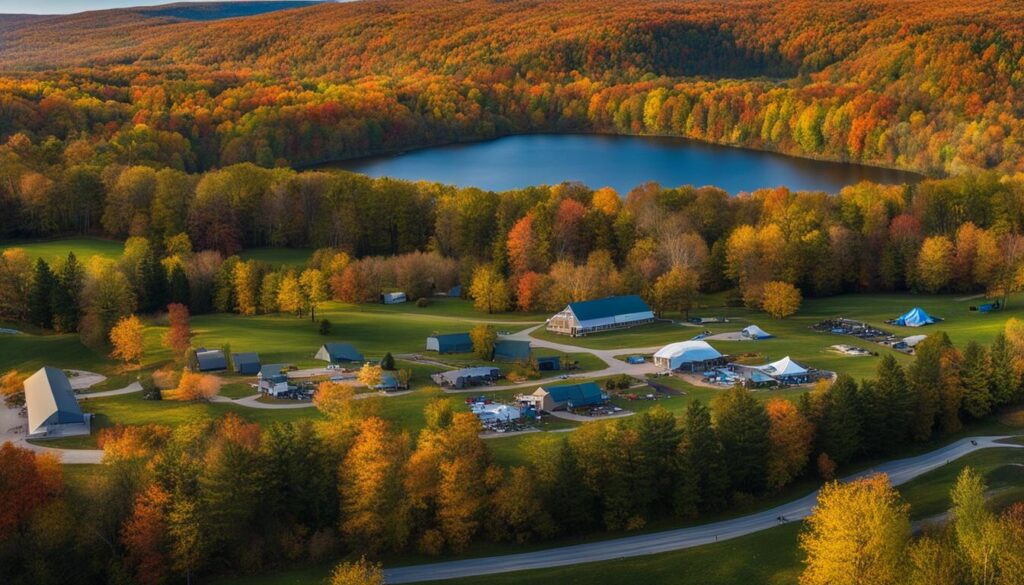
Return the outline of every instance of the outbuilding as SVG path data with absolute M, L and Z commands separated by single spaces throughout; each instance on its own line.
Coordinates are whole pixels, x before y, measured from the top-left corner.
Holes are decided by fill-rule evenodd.
M 407 300 L 406 294 L 403 292 L 392 292 L 388 293 L 381 294 L 381 302 L 385 304 L 396 304 L 405 303 Z
M 481 367 L 472 367 L 443 372 L 432 375 L 434 382 L 443 387 L 449 387 L 459 389 L 492 382 L 501 378 L 502 374 L 499 368 L 487 366 Z
M 438 334 L 427 337 L 426 342 L 426 351 L 435 351 L 441 354 L 462 353 L 470 353 L 473 349 L 473 344 L 469 333 L 454 333 L 450 334 Z
M 749 326 L 741 330 L 741 337 L 752 340 L 757 340 L 770 338 L 773 336 L 756 325 L 749 325 Z
M 531 354 L 530 341 L 525 341 L 504 339 L 500 339 L 495 342 L 493 359 L 497 361 L 516 362 L 524 362 L 529 361 Z
M 223 350 L 208 350 L 204 348 L 199 348 L 195 350 L 191 366 L 191 370 L 199 372 L 222 371 L 227 370 L 227 362 Z
M 666 345 L 654 354 L 654 365 L 669 370 L 678 370 L 702 372 L 723 364 L 725 360 L 722 354 L 705 341 L 701 340 L 689 340 Z
M 258 353 L 252 352 L 242 352 L 240 353 L 232 353 L 231 359 L 234 371 L 239 374 L 244 375 L 255 375 L 260 371 L 261 365 Z
M 28 437 L 65 436 L 86 435 L 90 433 L 90 415 L 84 414 L 81 410 L 69 380 L 61 369 L 45 366 L 24 381 L 25 400 L 28 417 Z
M 570 303 L 567 307 L 547 321 L 547 330 L 554 333 L 576 336 L 585 335 L 591 333 L 640 325 L 653 322 L 655 318 L 651 308 L 637 295 L 626 295 L 586 301 Z
M 813 381 L 816 376 L 813 372 L 786 356 L 780 360 L 759 366 L 736 364 L 731 364 L 730 368 L 745 380 L 756 385 L 774 382 L 785 384 L 801 384 Z
M 462 289 L 461 285 L 455 285 L 448 291 L 447 296 L 457 298 L 461 297 L 462 293 Z
M 522 402 L 529 404 L 539 411 L 552 412 L 556 410 L 566 409 L 570 410 L 583 407 L 600 405 L 607 401 L 608 397 L 595 382 L 585 382 L 578 384 L 573 384 L 538 388 L 532 394 L 520 396 Z
M 364 356 L 356 350 L 352 344 L 345 342 L 330 342 L 322 345 L 315 355 L 315 359 L 326 361 L 331 363 L 352 362 L 364 362 Z
M 559 371 L 561 368 L 561 356 L 542 356 L 536 358 L 536 360 L 538 371 Z

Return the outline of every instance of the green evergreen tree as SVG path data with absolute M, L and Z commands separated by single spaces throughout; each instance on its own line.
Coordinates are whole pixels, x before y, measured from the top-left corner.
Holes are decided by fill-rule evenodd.
M 166 270 L 151 247 L 139 264 L 139 289 L 136 293 L 140 312 L 153 313 L 167 306 L 168 282 Z
M 712 409 L 714 414 L 715 430 L 723 449 L 723 456 L 732 489 L 748 493 L 760 493 L 766 488 L 769 419 L 763 404 L 757 401 L 749 390 L 738 385 L 724 392 L 714 399 Z
M 168 285 L 168 293 L 167 298 L 168 304 L 173 303 L 179 303 L 190 307 L 190 285 L 184 269 L 176 263 L 170 273 Z
M 1008 342 L 1004 332 L 1000 332 L 996 337 L 990 349 L 990 365 L 991 369 L 990 390 L 994 406 L 999 406 L 1007 404 L 1012 401 L 1020 385 L 1014 371 L 1011 354 Z
M 593 510 L 596 503 L 595 496 L 585 483 L 583 473 L 576 458 L 576 454 L 567 440 L 563 440 L 558 457 L 547 508 L 556 524 L 564 533 L 571 534 L 579 533 L 593 526 Z
M 991 413 L 993 407 L 992 386 L 992 370 L 989 352 L 977 342 L 972 340 L 965 349 L 961 375 L 964 392 L 962 408 L 965 412 L 974 418 L 981 418 Z
M 887 421 L 880 425 L 876 422 L 872 429 L 865 428 L 865 439 L 872 433 L 879 433 L 878 442 L 883 453 L 890 453 L 910 437 L 910 429 L 914 414 L 914 395 L 908 384 L 905 372 L 894 356 L 888 353 L 882 359 L 877 367 L 874 390 L 879 399 L 877 403 L 870 406 L 879 410 L 870 414 L 866 411 L 869 405 L 863 405 L 866 426 L 868 417 L 873 417 L 875 421 Z
M 395 360 L 393 356 L 390 352 L 387 352 L 382 359 L 380 363 L 382 370 L 392 371 L 396 369 Z
M 709 409 L 697 399 L 688 405 L 684 418 L 679 446 L 680 478 L 675 505 L 676 513 L 681 516 L 694 516 L 698 513 L 721 509 L 727 501 L 729 483 L 728 472 L 725 466 L 722 446 L 715 433 Z
M 69 252 L 67 259 L 57 274 L 57 283 L 54 289 L 53 300 L 53 318 L 54 328 L 59 331 L 65 333 L 77 331 L 81 314 L 81 292 L 84 285 L 84 271 L 73 252 Z
M 887 451 L 889 442 L 887 437 L 891 423 L 887 404 L 875 380 L 861 380 L 858 391 L 858 402 L 861 414 L 862 443 L 861 448 L 864 453 L 882 453 Z
M 234 270 L 239 261 L 238 256 L 231 256 L 222 263 L 214 280 L 213 306 L 215 311 L 223 313 L 231 312 L 235 310 L 236 304 L 234 285 Z
M 653 485 L 654 503 L 659 509 L 670 509 L 673 503 L 679 477 L 679 445 L 681 433 L 676 424 L 675 416 L 659 405 L 641 414 L 637 424 L 642 448 L 643 465 L 650 476 L 650 481 Z
M 908 382 L 914 394 L 914 413 L 911 427 L 914 441 L 926 441 L 931 437 L 940 408 L 941 362 L 943 353 L 952 346 L 948 337 L 943 331 L 929 336 L 915 346 L 915 360 L 908 370 Z
M 861 446 L 861 419 L 859 409 L 857 385 L 853 378 L 846 374 L 840 374 L 824 398 L 826 402 L 823 411 L 823 427 L 821 431 L 823 450 L 838 464 L 846 463 L 857 453 Z
M 42 258 L 36 260 L 34 273 L 27 301 L 29 321 L 34 325 L 46 329 L 53 328 L 53 298 L 56 282 L 53 274 L 49 266 Z

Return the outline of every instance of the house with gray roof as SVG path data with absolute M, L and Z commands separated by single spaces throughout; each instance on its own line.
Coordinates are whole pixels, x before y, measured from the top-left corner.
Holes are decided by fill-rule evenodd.
M 258 353 L 252 352 L 241 352 L 239 353 L 232 353 L 231 358 L 234 371 L 239 374 L 244 375 L 255 375 L 260 371 L 261 365 Z
M 435 351 L 441 354 L 462 353 L 468 353 L 473 351 L 473 345 L 469 332 L 465 333 L 437 334 L 427 337 L 426 342 L 426 351 Z
M 223 350 L 208 350 L 204 348 L 197 348 L 193 353 L 192 359 L 190 361 L 190 370 L 198 372 L 222 371 L 227 370 L 227 362 Z
M 433 381 L 440 386 L 445 387 L 450 387 L 459 389 L 488 383 L 500 379 L 503 375 L 499 368 L 488 366 L 482 367 L 472 367 L 443 372 L 432 375 Z
M 547 321 L 546 329 L 550 332 L 573 336 L 580 336 L 602 331 L 631 327 L 654 322 L 655 317 L 650 307 L 637 295 L 626 295 L 586 301 L 570 303 L 567 307 Z
M 61 369 L 45 366 L 24 381 L 26 408 L 28 412 L 28 437 L 44 437 L 86 435 L 90 433 L 90 415 L 84 414 L 81 410 L 69 380 Z

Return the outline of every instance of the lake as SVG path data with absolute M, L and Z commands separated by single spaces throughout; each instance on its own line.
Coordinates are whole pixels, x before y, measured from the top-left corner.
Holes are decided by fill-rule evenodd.
M 349 160 L 326 165 L 372 176 L 427 181 L 498 191 L 569 181 L 579 181 L 593 188 L 611 186 L 623 195 L 639 185 L 652 180 L 669 187 L 691 184 L 696 186 L 715 185 L 733 194 L 757 189 L 785 186 L 793 190 L 816 190 L 835 193 L 845 186 L 865 180 L 886 184 L 896 184 L 919 181 L 922 177 L 914 173 L 860 165 L 812 160 L 753 150 L 713 145 L 680 138 L 591 135 L 517 135 L 481 142 L 434 147 L 400 154 Z

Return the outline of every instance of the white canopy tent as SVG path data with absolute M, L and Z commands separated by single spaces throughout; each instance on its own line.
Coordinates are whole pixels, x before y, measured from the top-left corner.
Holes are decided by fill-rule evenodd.
M 777 378 L 779 377 L 800 376 L 808 373 L 807 369 L 793 361 L 788 355 L 780 360 L 761 366 L 756 367 L 763 372 Z
M 773 336 L 756 325 L 751 325 L 741 330 L 741 335 L 746 338 L 754 340 L 769 338 Z

